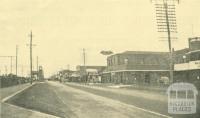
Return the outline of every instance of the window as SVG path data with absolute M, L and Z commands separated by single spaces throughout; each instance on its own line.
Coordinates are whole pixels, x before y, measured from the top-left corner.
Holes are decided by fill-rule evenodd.
M 150 81 L 150 75 L 149 74 L 145 74 L 145 78 L 143 79 L 145 79 L 145 83 L 148 83 L 149 85 Z
M 191 53 L 190 56 L 190 60 L 193 61 L 200 60 L 200 52 L 195 52 L 197 53 Z
M 200 60 L 200 54 L 199 52 L 197 60 Z
M 144 59 L 141 57 L 136 57 L 136 64 L 144 64 Z
M 124 64 L 128 64 L 128 58 L 125 58 L 124 60 Z

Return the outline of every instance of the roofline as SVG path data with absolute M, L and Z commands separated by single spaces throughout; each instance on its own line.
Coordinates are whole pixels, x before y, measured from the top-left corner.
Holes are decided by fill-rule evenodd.
M 162 72 L 165 71 L 171 71 L 169 70 L 118 70 L 114 71 L 111 71 L 103 72 L 103 74 L 106 73 L 104 74 L 108 73 L 119 72 L 138 72 L 145 71 L 143 72 L 152 71 Z
M 113 54 L 107 57 L 108 58 L 119 55 L 134 55 L 147 54 L 169 54 L 169 52 L 164 52 L 150 51 L 123 51 L 125 52 L 117 53 Z M 130 53 L 129 54 L 129 52 L 130 52 Z
M 163 52 L 153 51 L 126 51 L 118 54 L 128 54 L 132 53 L 131 54 L 137 53 L 135 54 L 140 53 L 143 54 L 141 53 L 148 54 L 161 54 L 170 53 L 166 51 L 167 52 Z M 129 53 L 129 52 L 130 52 L 131 53 Z
M 185 54 L 189 54 L 195 52 L 200 52 L 200 50 L 192 50 L 194 51 L 190 51 Z

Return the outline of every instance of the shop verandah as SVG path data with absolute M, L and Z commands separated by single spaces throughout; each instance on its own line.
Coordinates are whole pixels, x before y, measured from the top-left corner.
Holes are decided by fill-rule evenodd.
M 106 83 L 121 84 L 134 84 L 138 85 L 161 86 L 159 85 L 164 86 L 169 84 L 169 72 L 167 71 L 160 71 L 162 70 L 156 71 L 152 71 L 147 70 L 143 71 L 129 70 L 120 70 L 122 71 L 118 71 L 104 72 L 102 75 L 102 83 Z

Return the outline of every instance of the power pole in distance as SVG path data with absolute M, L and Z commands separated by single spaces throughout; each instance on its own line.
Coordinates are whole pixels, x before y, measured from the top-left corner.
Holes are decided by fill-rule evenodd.
M 85 49 L 83 49 L 83 62 L 84 68 L 86 63 L 85 54 Z
M 18 74 L 18 45 L 16 45 L 16 77 Z
M 13 69 L 12 60 L 13 56 L 11 56 L 10 59 L 11 59 L 10 66 L 10 72 L 12 75 L 12 67 Z
M 32 78 L 33 80 L 32 75 L 32 40 L 33 34 L 32 36 L 32 32 L 31 30 L 29 37 L 30 35 L 30 82 L 32 85 Z
M 7 77 L 7 66 L 5 64 L 5 74 Z
M 84 74 L 83 73 L 85 80 L 85 84 L 87 82 L 87 78 L 86 65 L 86 61 L 85 57 L 86 59 L 85 48 L 83 48 L 83 62 Z
M 39 64 L 38 55 L 37 58 L 37 79 L 39 79 Z

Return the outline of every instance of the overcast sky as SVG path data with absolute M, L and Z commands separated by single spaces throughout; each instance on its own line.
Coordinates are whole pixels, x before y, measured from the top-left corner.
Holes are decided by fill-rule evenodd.
M 48 76 L 61 69 L 65 69 L 69 63 L 72 70 L 76 68 L 74 67 L 83 63 L 82 49 L 86 48 L 86 65 L 106 65 L 106 57 L 100 54 L 100 50 L 111 50 L 115 53 L 123 52 L 127 50 L 140 51 L 168 51 L 168 45 L 166 41 L 162 41 L 158 38 L 160 34 L 157 31 L 154 5 L 148 0 L 0 0 L 0 56 L 11 55 L 15 55 L 15 46 L 19 44 L 19 74 L 24 74 L 25 76 L 28 72 L 29 58 L 29 48 L 25 45 L 29 43 L 29 38 L 28 36 L 31 30 L 33 31 L 33 43 L 37 45 L 33 47 L 34 69 L 36 66 L 36 56 L 39 56 L 39 64 L 44 67 L 45 75 Z M 187 37 L 200 36 L 200 0 L 181 0 L 177 7 L 177 15 L 178 33 L 177 37 L 180 39 L 173 41 L 173 47 L 176 49 L 181 49 L 187 47 Z M 10 72 L 10 60 L 5 58 L 0 58 L 0 66 L 1 74 L 5 73 L 5 65 Z

